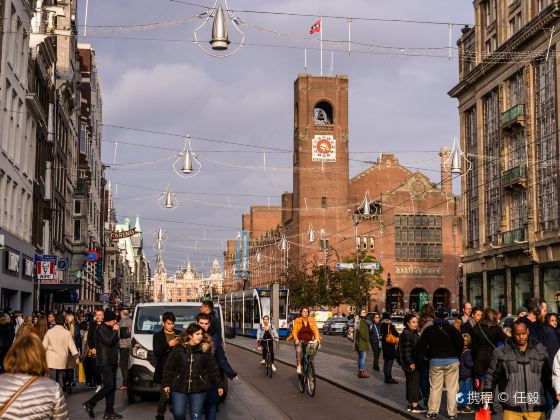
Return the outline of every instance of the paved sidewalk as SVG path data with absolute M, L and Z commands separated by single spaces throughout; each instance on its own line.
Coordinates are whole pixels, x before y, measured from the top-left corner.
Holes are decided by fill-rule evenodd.
M 315 359 L 316 363 L 315 367 L 317 376 L 321 379 L 397 413 L 407 418 L 416 419 L 424 418 L 424 416 L 412 414 L 406 411 L 405 382 L 404 374 L 398 365 L 393 369 L 393 377 L 400 382 L 393 385 L 385 384 L 382 372 L 371 371 L 372 360 L 365 361 L 370 377 L 366 379 L 357 378 L 357 362 L 338 356 L 322 353 L 320 349 Z M 293 343 L 280 342 L 279 348 L 275 349 L 275 359 L 279 362 L 294 367 L 294 375 L 296 363 Z M 236 336 L 236 338 L 226 340 L 227 344 L 236 346 L 260 354 L 256 347 L 256 339 Z M 259 363 L 259 357 L 255 356 L 255 363 Z

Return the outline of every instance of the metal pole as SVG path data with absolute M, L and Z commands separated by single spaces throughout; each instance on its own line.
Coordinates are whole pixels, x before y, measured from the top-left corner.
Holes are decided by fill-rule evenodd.
M 322 16 L 320 19 L 320 76 L 323 76 L 323 27 Z
M 273 282 L 272 293 L 272 316 L 273 324 L 277 331 L 279 331 L 279 311 L 280 307 L 279 302 L 279 285 L 277 281 L 276 280 L 274 284 Z

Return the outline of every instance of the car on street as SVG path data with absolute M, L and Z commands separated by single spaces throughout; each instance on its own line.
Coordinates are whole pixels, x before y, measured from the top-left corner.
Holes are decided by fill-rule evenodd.
M 326 320 L 324 324 L 322 330 L 325 335 L 339 334 L 343 334 L 348 322 L 347 318 L 343 317 L 333 317 Z
M 396 329 L 399 334 L 401 334 L 404 329 L 404 316 L 402 315 L 394 315 L 390 317 L 390 320 L 393 325 Z

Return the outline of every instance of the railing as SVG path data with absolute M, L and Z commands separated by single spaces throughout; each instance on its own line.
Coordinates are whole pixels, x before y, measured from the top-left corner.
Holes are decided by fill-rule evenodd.
M 521 122 L 524 120 L 525 112 L 523 104 L 519 104 L 512 107 L 508 110 L 502 113 L 501 117 L 501 121 L 503 126 L 508 126 L 516 122 Z
M 524 185 L 527 177 L 527 165 L 519 165 L 508 170 L 503 173 L 502 178 L 502 183 L 504 187 L 512 186 L 513 185 L 520 184 Z
M 516 242 L 522 242 L 526 240 L 525 229 L 526 228 L 520 228 L 508 231 L 502 233 L 502 243 L 504 246 L 508 246 L 513 244 Z

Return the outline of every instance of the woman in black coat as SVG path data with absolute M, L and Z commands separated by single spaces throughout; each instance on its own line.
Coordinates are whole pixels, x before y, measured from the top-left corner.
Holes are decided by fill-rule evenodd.
M 473 329 L 472 346 L 472 350 L 475 361 L 475 378 L 482 382 L 485 377 L 490 364 L 490 360 L 494 350 L 504 344 L 507 337 L 503 330 L 498 324 L 498 316 L 496 311 L 491 308 L 486 308 L 480 321 Z M 483 384 L 479 385 L 482 389 Z
M 404 316 L 404 322 L 405 328 L 400 336 L 398 349 L 400 353 L 400 357 L 402 362 L 402 366 L 406 379 L 406 397 L 408 402 L 407 411 L 415 413 L 421 413 L 427 411 L 418 404 L 421 398 L 420 385 L 421 378 L 420 371 L 420 366 L 422 362 L 422 355 L 416 348 L 419 337 L 418 331 L 419 321 L 415 314 L 411 313 Z
M 399 335 L 396 329 L 390 321 L 390 316 L 386 311 L 382 316 L 381 330 L 381 334 L 383 358 L 384 361 L 383 370 L 385 378 L 385 383 L 391 384 L 395 384 L 398 382 L 392 378 L 392 367 L 396 358 L 397 352 L 396 354 L 397 345 L 393 344 L 387 343 L 386 339 L 389 332 L 390 331 L 393 336 L 398 337 Z
M 203 341 L 204 329 L 198 325 L 192 323 L 181 337 L 182 343 L 174 348 L 169 356 L 164 368 L 162 382 L 162 387 L 165 392 L 171 395 L 171 401 L 175 420 L 185 420 L 188 414 L 191 420 L 200 420 L 201 418 L 207 393 L 212 387 L 217 387 L 219 396 L 223 396 L 223 381 L 217 363 L 213 355 L 211 341 Z

